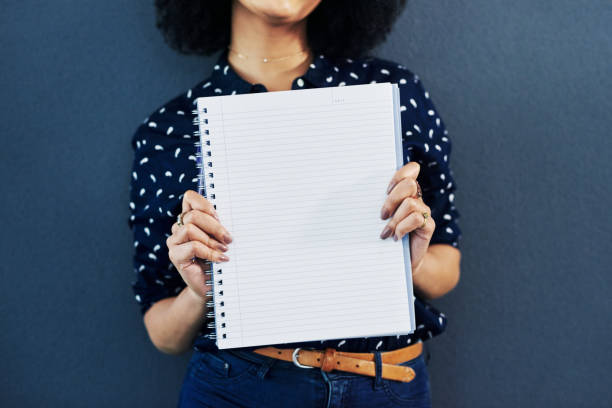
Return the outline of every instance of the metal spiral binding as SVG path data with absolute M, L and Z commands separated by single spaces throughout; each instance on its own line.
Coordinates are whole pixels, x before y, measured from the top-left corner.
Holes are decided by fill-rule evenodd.
M 200 139 L 195 143 L 196 149 L 196 166 L 198 169 L 198 193 L 206 197 L 213 205 L 216 210 L 213 178 L 214 176 L 211 146 L 210 133 L 207 127 L 208 119 L 202 116 L 207 113 L 207 108 L 191 111 L 194 116 L 193 124 L 199 127 L 193 134 Z M 211 298 L 206 304 L 208 311 L 205 318 L 214 319 L 206 323 L 206 328 L 213 330 L 203 335 L 206 337 L 216 341 L 219 334 L 222 338 L 227 338 L 227 331 L 217 333 L 217 329 L 226 329 L 225 316 L 225 312 L 220 309 L 224 307 L 223 294 L 223 281 L 220 276 L 222 273 L 221 265 L 208 261 L 205 263 L 211 267 L 204 272 L 207 278 L 206 285 L 214 287 L 212 291 L 207 291 L 206 296 Z M 216 279 L 214 275 L 218 275 Z

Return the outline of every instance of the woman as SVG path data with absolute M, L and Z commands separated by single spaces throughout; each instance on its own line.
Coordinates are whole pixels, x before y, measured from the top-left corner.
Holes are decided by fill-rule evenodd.
M 456 223 L 459 214 L 453 203 L 455 187 L 449 165 L 451 146 L 443 124 L 418 77 L 398 63 L 362 56 L 385 38 L 405 1 L 336 1 L 326 0 L 199 2 L 183 0 L 157 0 L 158 24 L 170 44 L 181 52 L 203 54 L 222 51 L 210 76 L 156 110 L 139 126 L 132 140 L 135 153 L 132 176 L 130 224 L 134 233 L 136 281 L 132 284 L 151 340 L 160 351 L 174 354 L 195 348 L 181 392 L 180 406 L 352 406 L 430 406 L 429 379 L 420 343 L 444 330 L 446 318 L 421 300 L 443 296 L 458 283 L 460 256 L 457 243 L 461 233 Z M 381 203 L 381 217 L 390 221 L 381 233 L 381 239 L 398 239 L 410 233 L 417 330 L 411 335 L 356 339 L 331 339 L 323 341 L 276 345 L 291 352 L 298 347 L 341 352 L 375 362 L 373 372 L 366 375 L 336 370 L 308 370 L 290 362 L 257 353 L 251 348 L 218 351 L 206 314 L 209 291 L 204 273 L 209 261 L 224 262 L 232 234 L 219 222 L 209 201 L 193 191 L 197 188 L 196 152 L 192 112 L 195 97 L 358 84 L 376 82 L 399 83 L 405 165 L 390 177 L 386 202 Z M 416 376 L 411 382 L 402 382 L 385 378 L 380 367 L 393 359 L 397 365 L 412 367 Z M 412 357 L 398 361 L 400 355 Z

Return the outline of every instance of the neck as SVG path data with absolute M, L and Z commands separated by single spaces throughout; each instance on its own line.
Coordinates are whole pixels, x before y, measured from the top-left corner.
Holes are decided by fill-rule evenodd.
M 243 78 L 252 83 L 262 83 L 270 91 L 291 89 L 291 84 L 294 79 L 304 73 L 311 61 L 312 57 L 307 45 L 306 26 L 306 18 L 298 22 L 286 23 L 273 23 L 261 16 L 255 14 L 241 5 L 238 1 L 234 1 L 232 11 L 230 47 L 234 52 L 229 53 L 228 60 L 233 69 Z M 240 58 L 237 53 L 243 54 L 247 58 Z M 270 62 L 262 62 L 265 57 Z M 308 52 L 299 53 L 304 50 Z

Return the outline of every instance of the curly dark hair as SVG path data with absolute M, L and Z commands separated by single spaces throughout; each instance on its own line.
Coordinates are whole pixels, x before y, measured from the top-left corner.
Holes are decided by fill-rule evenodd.
M 406 0 L 323 0 L 307 18 L 307 34 L 309 46 L 314 53 L 340 57 L 360 57 L 385 40 L 394 22 L 404 7 Z M 208 55 L 225 48 L 229 45 L 232 1 L 228 0 L 205 1 L 181 0 L 155 0 L 156 14 L 156 25 L 162 32 L 166 41 L 171 47 L 184 54 L 193 54 Z

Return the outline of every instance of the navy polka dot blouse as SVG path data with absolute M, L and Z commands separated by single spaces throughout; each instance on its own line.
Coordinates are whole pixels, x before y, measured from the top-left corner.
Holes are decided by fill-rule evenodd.
M 177 295 L 186 285 L 169 259 L 165 241 L 180 210 L 182 195 L 188 189 L 197 190 L 196 147 L 195 126 L 192 122 L 195 98 L 205 96 L 239 94 L 268 91 L 262 84 L 251 84 L 240 77 L 228 63 L 226 50 L 220 56 L 209 77 L 155 110 L 136 130 L 131 142 L 135 153 L 131 178 L 129 224 L 133 232 L 135 280 L 132 285 L 135 298 L 144 314 L 155 301 Z M 437 226 L 430 243 L 443 243 L 457 247 L 461 233 L 457 223 L 459 215 L 454 203 L 455 184 L 450 166 L 451 142 L 440 117 L 418 77 L 402 65 L 378 58 L 344 59 L 333 60 L 319 54 L 313 61 L 306 73 L 293 81 L 291 89 L 340 86 L 380 82 L 390 82 L 399 84 L 404 156 L 405 162 L 416 161 L 422 166 L 418 179 L 423 191 L 423 199 L 430 209 Z M 320 348 L 333 347 L 345 351 L 362 352 L 392 350 L 432 337 L 442 332 L 446 325 L 446 316 L 417 297 L 415 304 L 417 330 L 409 335 L 316 341 L 278 345 L 282 347 L 309 347 Z M 201 350 L 215 350 L 214 334 L 204 324 L 193 346 Z

